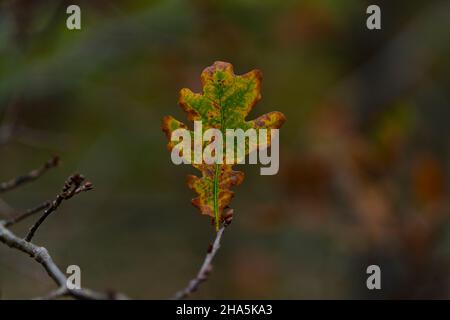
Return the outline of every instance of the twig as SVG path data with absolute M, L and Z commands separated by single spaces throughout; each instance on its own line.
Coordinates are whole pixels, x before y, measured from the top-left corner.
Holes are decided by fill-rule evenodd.
M 36 180 L 50 169 L 56 167 L 59 163 L 59 157 L 56 156 L 49 160 L 40 168 L 33 170 L 27 174 L 13 179 L 9 181 L 0 183 L 0 193 L 8 191 L 18 187 L 26 183 Z
M 30 229 L 25 239 L 27 242 L 31 241 L 41 224 L 47 219 L 49 215 L 57 210 L 63 201 L 71 198 L 75 195 L 92 189 L 92 184 L 89 182 L 82 184 L 85 178 L 79 174 L 74 174 L 66 181 L 61 193 L 59 193 L 54 201 L 49 205 L 40 218 Z
M 212 264 L 213 260 L 217 253 L 221 245 L 221 240 L 226 227 L 231 223 L 233 212 L 230 208 L 228 212 L 225 216 L 225 219 L 221 227 L 217 233 L 213 244 L 209 246 L 207 254 L 201 267 L 195 278 L 192 279 L 185 288 L 177 292 L 172 298 L 172 300 L 178 300 L 185 299 L 197 290 L 201 283 L 207 280 L 212 270 Z
M 5 227 L 9 227 L 29 217 L 34 214 L 46 209 L 47 208 L 51 205 L 51 201 L 47 201 L 31 209 L 29 209 L 22 213 L 16 215 L 9 219 L 5 222 Z

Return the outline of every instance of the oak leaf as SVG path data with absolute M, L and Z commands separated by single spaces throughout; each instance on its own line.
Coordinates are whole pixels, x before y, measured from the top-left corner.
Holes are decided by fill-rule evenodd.
M 202 121 L 203 131 L 212 128 L 219 129 L 225 137 L 227 129 L 241 129 L 245 131 L 250 128 L 259 129 L 276 129 L 281 127 L 285 120 L 285 116 L 279 112 L 271 112 L 249 121 L 245 119 L 254 106 L 261 98 L 260 92 L 262 75 L 259 70 L 254 70 L 242 75 L 235 75 L 231 63 L 217 61 L 212 66 L 205 68 L 201 74 L 201 81 L 203 88 L 203 93 L 194 93 L 186 87 L 180 91 L 179 104 L 186 113 L 189 121 Z M 243 172 L 233 170 L 233 164 L 209 164 L 204 163 L 192 165 L 201 172 L 201 177 L 189 174 L 187 182 L 188 186 L 196 192 L 198 196 L 191 201 L 199 209 L 202 214 L 212 217 L 217 231 L 224 218 L 224 214 L 234 194 L 230 187 L 241 184 L 245 176 Z M 171 140 L 172 132 L 180 128 L 189 129 L 186 125 L 171 116 L 164 116 L 162 124 L 162 128 L 169 140 L 168 149 L 172 150 L 174 144 Z M 246 149 L 246 154 L 253 150 Z

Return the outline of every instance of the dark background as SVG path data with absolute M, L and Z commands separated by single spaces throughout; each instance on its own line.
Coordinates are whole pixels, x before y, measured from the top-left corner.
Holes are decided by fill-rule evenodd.
M 182 287 L 197 272 L 214 231 L 208 218 L 201 216 L 190 203 L 193 194 L 185 184 L 185 175 L 196 172 L 189 166 L 173 166 L 160 125 L 162 116 L 170 114 L 181 120 L 187 119 L 177 104 L 179 90 L 185 86 L 199 92 L 201 70 L 216 60 L 232 62 L 238 75 L 257 68 L 263 71 L 262 101 L 253 109 L 250 118 L 275 110 L 283 112 L 288 119 L 281 131 L 280 170 L 277 176 L 259 176 L 259 166 L 245 166 L 246 178 L 232 202 L 236 217 L 227 231 L 210 280 L 201 287 L 195 298 L 297 299 L 302 298 L 449 298 L 450 236 L 448 184 L 449 170 L 450 5 L 448 1 L 274 1 L 257 0 L 227 1 L 111 1 L 46 1 L 2 0 L 0 6 L 0 180 L 7 180 L 41 164 L 54 154 L 61 155 L 61 166 L 36 182 L 0 197 L 0 214 L 6 216 L 54 197 L 69 174 L 79 171 L 95 184 L 95 190 L 64 204 L 39 231 L 34 242 L 47 247 L 61 268 L 74 263 L 82 268 L 82 285 L 99 290 L 115 289 L 135 298 L 166 298 Z M 55 286 L 38 264 L 20 253 L 0 245 L 0 296 L 5 299 L 34 297 L 50 291 Z M 382 271 L 382 291 L 375 292 L 365 289 L 367 265 L 379 264 Z M 376 3 L 382 7 L 382 30 L 370 31 L 366 28 L 366 6 Z M 71 31 L 66 28 L 66 7 L 71 4 L 81 5 L 82 31 Z M 13 229 L 24 236 L 31 220 Z

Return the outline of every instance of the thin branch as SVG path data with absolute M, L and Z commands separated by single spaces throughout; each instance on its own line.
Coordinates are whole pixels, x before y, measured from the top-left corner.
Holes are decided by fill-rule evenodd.
M 40 168 L 33 170 L 26 175 L 20 176 L 9 181 L 0 183 L 0 193 L 5 193 L 3 192 L 9 191 L 18 187 L 26 183 L 28 183 L 37 179 L 45 173 L 50 169 L 56 167 L 59 163 L 59 157 L 55 156 L 49 160 Z
M 51 204 L 50 200 L 45 202 L 33 208 L 29 209 L 22 213 L 16 215 L 9 219 L 5 222 L 5 227 L 10 227 L 15 224 L 31 216 L 32 215 L 47 209 Z
M 91 190 L 92 190 L 92 184 L 89 182 L 82 184 L 85 179 L 82 175 L 78 174 L 74 174 L 66 181 L 64 186 L 61 192 L 57 196 L 55 200 L 49 205 L 40 218 L 30 229 L 25 239 L 28 243 L 31 241 L 39 227 L 50 215 L 52 213 L 56 211 L 64 200 L 71 199 L 74 195 Z
M 129 298 L 121 293 L 111 292 L 101 293 L 95 292 L 89 289 L 84 288 L 82 289 L 69 289 L 66 287 L 61 287 L 57 289 L 44 296 L 35 298 L 32 300 L 54 300 L 65 297 L 71 297 L 80 300 L 129 300 Z
M 195 278 L 192 279 L 185 288 L 177 292 L 172 298 L 172 300 L 179 300 L 184 299 L 188 297 L 196 291 L 201 284 L 207 280 L 213 268 L 212 264 L 213 260 L 221 246 L 221 240 L 224 232 L 227 226 L 231 223 L 232 219 L 233 213 L 230 208 L 228 212 L 225 216 L 225 219 L 221 227 L 217 233 L 213 244 L 209 246 L 208 251 L 206 255 L 203 263 L 200 269 Z

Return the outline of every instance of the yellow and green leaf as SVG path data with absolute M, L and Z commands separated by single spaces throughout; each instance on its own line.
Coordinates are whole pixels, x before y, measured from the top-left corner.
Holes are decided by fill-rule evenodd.
M 235 75 L 232 64 L 218 61 L 211 66 L 204 69 L 201 75 L 201 80 L 203 88 L 203 93 L 194 93 L 190 90 L 185 88 L 180 91 L 179 104 L 187 114 L 188 121 L 202 121 L 202 131 L 212 128 L 219 129 L 225 138 L 226 129 L 241 129 L 245 131 L 250 128 L 259 129 L 273 129 L 280 128 L 285 120 L 285 116 L 279 112 L 271 112 L 261 116 L 254 120 L 247 121 L 246 117 L 255 105 L 261 98 L 260 92 L 262 75 L 259 70 L 254 70 L 242 75 Z M 200 177 L 192 175 L 188 176 L 188 186 L 196 192 L 198 197 L 191 201 L 198 208 L 202 214 L 212 217 L 218 230 L 223 219 L 224 210 L 228 207 L 234 193 L 230 190 L 232 186 L 238 185 L 244 180 L 244 173 L 233 170 L 233 164 L 204 164 L 194 164 L 192 165 L 202 173 Z M 171 137 L 172 132 L 180 128 L 188 128 L 185 124 L 167 115 L 163 120 L 162 127 L 169 140 L 168 147 L 170 151 L 174 147 Z M 253 150 L 246 149 L 246 154 Z

